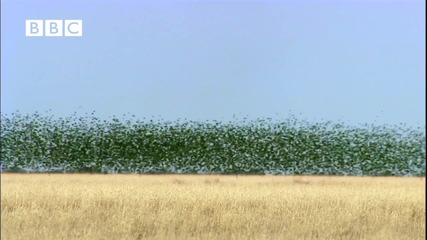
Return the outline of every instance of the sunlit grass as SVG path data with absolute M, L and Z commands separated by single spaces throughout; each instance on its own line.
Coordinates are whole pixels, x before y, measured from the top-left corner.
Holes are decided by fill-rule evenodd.
M 255 239 L 382 239 L 425 239 L 425 178 L 415 177 L 400 178 L 394 177 L 342 177 L 286 176 L 149 175 L 34 174 L 1 174 L 1 239 L 144 239 Z

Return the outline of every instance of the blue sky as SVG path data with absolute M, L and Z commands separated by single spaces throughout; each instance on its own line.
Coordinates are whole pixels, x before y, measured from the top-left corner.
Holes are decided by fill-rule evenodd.
M 24 113 L 43 112 L 49 109 L 54 116 L 68 116 L 76 111 L 80 114 L 96 111 L 96 115 L 105 118 L 130 113 L 140 118 L 154 116 L 169 120 L 184 118 L 195 120 L 230 120 L 233 116 L 255 118 L 270 117 L 276 119 L 286 118 L 290 113 L 310 121 L 343 121 L 353 125 L 361 123 L 425 125 L 425 1 L 374 1 L 164 1 L 86 1 L 62 1 L 6 0 L 2 2 L 1 49 L 1 111 L 7 114 L 18 110 Z M 83 19 L 83 37 L 69 38 L 25 37 L 25 19 Z

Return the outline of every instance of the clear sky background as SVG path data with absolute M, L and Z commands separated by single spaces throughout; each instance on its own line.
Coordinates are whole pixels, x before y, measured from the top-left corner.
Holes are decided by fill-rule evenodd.
M 135 114 L 138 118 L 155 116 L 168 120 L 183 118 L 194 120 L 230 120 L 234 114 L 238 117 L 283 119 L 292 114 L 310 121 L 339 120 L 352 124 L 366 123 L 387 124 L 406 123 L 410 125 L 425 126 L 425 85 L 426 79 L 425 58 L 425 1 L 418 0 L 288 1 L 162 1 L 111 0 L 99 1 L 77 0 L 69 1 L 1 0 L 1 112 L 8 114 L 18 110 L 24 113 L 45 112 L 48 108 L 55 117 L 69 116 L 76 111 L 81 115 L 94 111 L 101 118 L 128 113 Z M 35 38 L 25 37 L 25 19 L 83 19 L 83 38 Z

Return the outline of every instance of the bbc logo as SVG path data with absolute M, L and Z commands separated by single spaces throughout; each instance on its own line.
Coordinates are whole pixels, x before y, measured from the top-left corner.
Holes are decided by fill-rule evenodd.
M 51 37 L 63 37 L 61 36 L 70 37 L 79 37 L 83 36 L 82 20 L 26 20 L 26 37 L 40 37 L 44 36 Z

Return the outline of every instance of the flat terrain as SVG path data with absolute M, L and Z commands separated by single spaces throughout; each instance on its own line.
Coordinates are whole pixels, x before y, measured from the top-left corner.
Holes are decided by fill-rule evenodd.
M 425 239 L 426 210 L 425 205 L 425 178 L 361 177 L 260 176 L 176 175 L 106 175 L 72 174 L 1 174 L 1 239 L 115 239 L 299 239 Z

